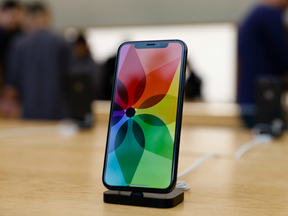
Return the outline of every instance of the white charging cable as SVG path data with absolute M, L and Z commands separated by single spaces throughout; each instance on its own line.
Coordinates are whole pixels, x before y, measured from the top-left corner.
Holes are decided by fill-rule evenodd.
M 242 155 L 250 149 L 251 149 L 257 146 L 266 144 L 270 144 L 272 140 L 272 136 L 268 134 L 258 134 L 260 135 L 255 135 L 252 140 L 246 143 L 240 147 L 234 155 L 234 158 L 238 160 L 242 157 Z
M 234 156 L 235 159 L 240 159 L 244 153 L 248 151 L 250 149 L 263 144 L 268 144 L 272 142 L 274 137 L 270 134 L 272 133 L 277 135 L 281 134 L 282 126 L 278 121 L 274 121 L 272 125 L 266 124 L 258 124 L 253 127 L 252 130 L 253 139 L 250 141 L 241 146 Z M 216 157 L 220 156 L 219 154 L 215 153 L 211 152 L 213 153 L 208 153 L 204 155 L 196 161 L 189 167 L 177 176 L 177 179 L 181 178 L 186 175 L 202 163 L 208 159 L 212 157 Z M 176 188 L 179 189 L 185 190 L 189 190 L 190 188 L 186 182 L 184 181 L 177 181 Z
M 219 155 L 219 154 L 212 152 L 213 153 L 208 153 L 204 155 L 196 161 L 190 166 L 177 176 L 177 179 L 181 178 L 186 175 L 202 163 L 208 159 L 212 157 L 218 157 Z M 188 190 L 190 190 L 190 188 L 186 182 L 187 181 L 177 181 L 176 187 L 177 189 L 181 189 L 185 191 Z
M 238 160 L 241 158 L 244 153 L 253 148 L 260 145 L 269 144 L 273 141 L 273 138 L 271 134 L 275 128 L 273 128 L 273 126 L 266 124 L 256 124 L 252 129 L 252 133 L 253 139 L 250 141 L 241 146 L 234 155 L 234 158 Z

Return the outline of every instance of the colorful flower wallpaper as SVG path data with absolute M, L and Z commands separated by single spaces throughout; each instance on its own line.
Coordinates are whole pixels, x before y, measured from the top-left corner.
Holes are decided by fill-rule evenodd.
M 120 50 L 117 75 L 115 95 L 113 105 L 113 116 L 111 120 L 110 127 L 104 179 L 107 184 L 111 186 L 145 187 L 161 189 L 167 188 L 170 184 L 171 178 L 174 143 L 178 97 L 182 48 L 181 44 L 177 42 L 170 43 L 166 48 L 140 49 L 136 49 L 133 44 L 127 44 L 122 46 Z

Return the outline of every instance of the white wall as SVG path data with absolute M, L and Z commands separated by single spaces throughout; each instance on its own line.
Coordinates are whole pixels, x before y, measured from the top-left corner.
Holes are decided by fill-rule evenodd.
M 220 22 L 227 21 L 238 22 L 243 16 L 249 8 L 257 2 L 257 0 L 46 0 L 52 8 L 55 19 L 54 25 L 61 28 L 71 26 L 81 27 L 86 26 L 124 25 L 155 24 L 170 24 L 206 22 Z

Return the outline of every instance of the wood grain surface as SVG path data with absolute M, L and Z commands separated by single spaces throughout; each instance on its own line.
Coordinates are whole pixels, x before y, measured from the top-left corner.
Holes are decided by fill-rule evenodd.
M 12 136 L 0 139 L 0 216 L 6 216 L 19 215 L 23 216 L 50 215 L 56 216 L 69 215 L 83 216 L 88 215 L 175 215 L 271 215 L 288 215 L 288 134 L 268 145 L 260 146 L 249 151 L 239 161 L 233 160 L 233 155 L 240 146 L 251 139 L 250 131 L 236 127 L 201 127 L 187 124 L 183 124 L 180 153 L 179 170 L 181 172 L 205 153 L 210 152 L 218 152 L 220 157 L 207 160 L 184 178 L 192 189 L 186 192 L 184 202 L 172 209 L 160 209 L 106 204 L 102 202 L 105 189 L 101 180 L 107 129 L 107 120 L 98 121 L 92 130 L 83 131 L 73 136 L 63 136 L 51 130 L 44 134 L 40 128 L 57 126 L 55 122 L 27 122 L 19 120 L 6 120 L 0 119 L 0 131 L 19 128 L 38 128 L 40 132 L 23 134 Z

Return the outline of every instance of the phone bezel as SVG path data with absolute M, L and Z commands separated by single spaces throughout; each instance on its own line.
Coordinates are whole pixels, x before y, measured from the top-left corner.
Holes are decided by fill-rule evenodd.
M 141 192 L 160 193 L 167 193 L 173 190 L 175 187 L 177 179 L 178 162 L 179 154 L 180 139 L 182 120 L 184 94 L 186 70 L 187 54 L 187 46 L 183 41 L 179 40 L 157 40 L 153 41 L 131 41 L 122 43 L 118 48 L 115 66 L 113 85 L 113 90 L 112 90 L 110 110 L 109 121 L 107 135 L 105 152 L 105 156 L 102 175 L 102 181 L 105 187 L 110 190 L 129 191 Z M 163 189 L 156 188 L 138 187 L 116 186 L 111 186 L 105 182 L 105 173 L 107 161 L 108 142 L 109 138 L 110 128 L 112 117 L 113 103 L 115 95 L 118 66 L 119 62 L 118 63 L 120 51 L 123 46 L 129 44 L 133 44 L 137 46 L 141 49 L 145 49 L 145 47 L 141 48 L 142 45 L 152 44 L 153 43 L 158 44 L 169 43 L 177 43 L 181 44 L 182 48 L 182 53 L 180 74 L 179 85 L 178 98 L 176 120 L 174 147 L 172 165 L 172 171 L 170 184 L 167 188 Z M 158 46 L 153 47 L 147 47 L 147 49 L 156 48 L 162 48 Z

